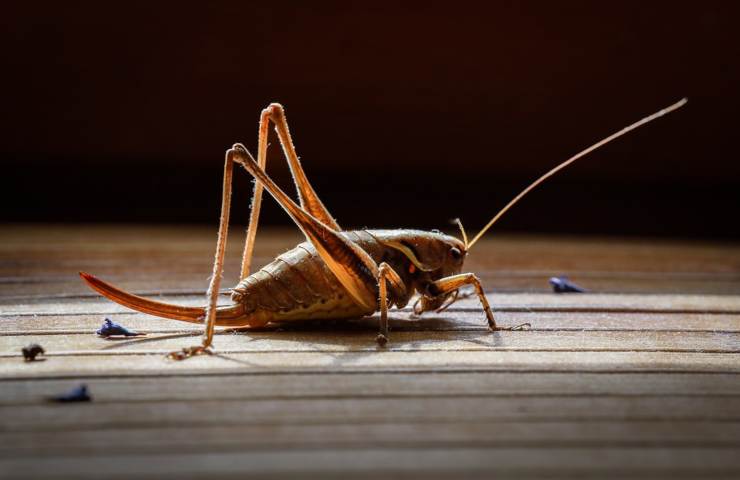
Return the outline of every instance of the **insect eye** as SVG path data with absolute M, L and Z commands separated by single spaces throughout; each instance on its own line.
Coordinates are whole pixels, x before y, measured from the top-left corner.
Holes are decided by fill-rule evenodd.
M 460 259 L 462 256 L 462 254 L 460 250 L 455 247 L 452 247 L 449 252 L 453 259 Z

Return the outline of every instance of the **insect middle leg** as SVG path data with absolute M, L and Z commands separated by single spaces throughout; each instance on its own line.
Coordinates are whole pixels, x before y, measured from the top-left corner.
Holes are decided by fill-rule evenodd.
M 378 283 L 380 310 L 380 330 L 376 339 L 379 346 L 384 346 L 388 340 L 388 283 L 391 283 L 391 289 L 397 298 L 405 295 L 406 289 L 399 275 L 387 263 L 383 262 L 378 266 Z
M 491 309 L 479 280 L 473 273 L 464 273 L 443 278 L 431 283 L 427 288 L 428 292 L 435 297 L 448 294 L 466 285 L 472 285 L 480 301 L 487 318 L 489 327 L 492 331 L 501 330 L 518 330 L 531 325 L 527 323 L 513 327 L 499 327 L 496 323 Z

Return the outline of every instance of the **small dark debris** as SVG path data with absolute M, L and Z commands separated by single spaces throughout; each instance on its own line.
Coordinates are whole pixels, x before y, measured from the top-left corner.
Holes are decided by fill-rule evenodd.
M 561 276 L 559 277 L 551 277 L 549 280 L 550 285 L 551 285 L 555 293 L 580 293 L 587 292 L 587 290 L 569 281 L 567 277 Z
M 82 402 L 90 402 L 92 399 L 91 395 L 89 394 L 87 385 L 82 384 L 61 395 L 52 397 L 49 399 L 52 401 L 61 403 Z
M 136 336 L 142 336 L 146 333 L 141 333 L 130 330 L 123 326 L 114 322 L 108 318 L 105 318 L 101 328 L 96 331 L 97 335 L 105 338 L 115 336 L 123 336 L 127 337 Z
M 28 362 L 35 361 L 37 356 L 41 354 L 45 354 L 45 350 L 39 344 L 33 343 L 22 348 L 22 352 L 24 359 Z

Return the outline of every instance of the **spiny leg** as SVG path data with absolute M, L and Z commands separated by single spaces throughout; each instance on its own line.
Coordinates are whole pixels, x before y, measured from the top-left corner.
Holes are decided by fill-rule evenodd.
M 232 152 L 228 151 L 225 158 L 222 194 L 222 204 L 213 269 L 207 293 L 208 302 L 205 309 L 205 328 L 201 345 L 185 348 L 180 351 L 170 353 L 167 358 L 178 360 L 182 360 L 189 357 L 210 352 L 215 326 L 219 292 L 223 271 L 223 267 L 228 231 L 232 190 L 233 165 Z
M 253 252 L 260 214 L 263 190 L 263 183 L 255 181 L 252 199 L 249 223 L 247 229 L 240 276 L 240 280 L 246 278 L 250 273 Z M 264 109 L 261 114 L 260 118 L 258 140 L 258 151 L 257 160 L 260 168 L 265 169 L 266 165 L 266 160 L 269 120 L 269 113 L 268 109 Z
M 233 163 L 238 162 L 254 175 L 260 184 L 267 187 L 270 192 L 293 218 L 309 239 L 317 248 L 322 258 L 355 300 L 361 305 L 366 306 L 375 305 L 369 296 L 374 290 L 368 286 L 374 284 L 377 267 L 368 254 L 323 223 L 317 220 L 287 197 L 271 180 L 243 146 L 237 145 L 226 153 L 222 199 L 222 206 L 213 271 L 207 294 L 208 302 L 205 311 L 205 330 L 202 344 L 171 353 L 168 358 L 179 359 L 210 352 L 215 327 L 217 303 L 222 275 L 228 229 L 232 189 Z M 253 209 L 254 221 L 250 220 L 250 224 L 245 252 L 246 270 L 248 271 L 256 232 L 259 209 Z M 264 156 L 266 151 L 266 133 L 261 125 L 261 135 L 260 142 Z M 261 191 L 257 191 L 255 199 L 261 196 Z
M 501 330 L 518 330 L 531 325 L 528 323 L 522 324 L 515 327 L 501 327 L 497 326 L 491 309 L 479 280 L 473 273 L 464 273 L 443 278 L 431 283 L 427 288 L 429 294 L 435 297 L 448 294 L 466 285 L 472 285 L 480 301 L 487 318 L 489 327 L 492 331 Z
M 275 124 L 275 129 L 289 165 L 291 173 L 297 189 L 300 206 L 315 218 L 336 231 L 341 229 L 323 204 L 313 189 L 308 180 L 297 155 L 289 130 L 283 106 L 273 102 L 261 112 L 259 127 L 257 163 L 262 170 L 266 170 L 269 125 L 271 121 Z M 262 201 L 263 184 L 257 181 L 254 188 L 249 225 L 247 231 L 240 278 L 243 279 L 249 275 L 251 268 L 251 263 Z
M 387 283 L 391 283 L 391 288 L 396 294 L 396 298 L 401 297 L 406 293 L 406 289 L 401 278 L 387 263 L 383 262 L 378 266 L 378 282 L 380 309 L 380 330 L 377 337 L 377 342 L 380 346 L 384 346 L 388 340 L 388 287 Z
M 291 217 L 315 248 L 326 265 L 358 305 L 364 307 L 369 314 L 377 309 L 379 295 L 381 312 L 380 331 L 377 341 L 382 345 L 387 342 L 388 328 L 387 312 L 388 308 L 388 287 L 397 298 L 405 295 L 406 289 L 400 276 L 385 262 L 378 267 L 368 253 L 333 229 L 318 220 L 296 204 L 274 183 L 243 146 L 237 144 L 232 149 L 234 161 L 240 163 L 261 183 Z
M 271 121 L 275 124 L 275 128 L 288 161 L 295 184 L 298 191 L 298 195 L 300 206 L 313 217 L 332 229 L 338 231 L 342 230 L 323 204 L 311 186 L 302 167 L 294 146 L 283 107 L 277 103 L 273 103 L 268 108 Z

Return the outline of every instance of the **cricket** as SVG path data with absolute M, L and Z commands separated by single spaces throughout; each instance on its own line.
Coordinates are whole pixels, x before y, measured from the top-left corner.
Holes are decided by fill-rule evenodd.
M 152 300 L 125 291 L 84 272 L 79 274 L 89 287 L 118 304 L 149 315 L 205 325 L 201 343 L 169 354 L 168 358 L 179 360 L 212 352 L 215 326 L 250 329 L 299 321 L 360 318 L 380 312 L 377 342 L 382 348 L 389 340 L 388 311 L 390 307 L 404 308 L 418 294 L 413 310 L 417 315 L 429 311 L 442 311 L 456 301 L 462 287 L 472 287 L 479 300 L 490 331 L 521 329 L 529 325 L 501 326 L 497 324 L 481 283 L 474 273 L 463 273 L 464 263 L 472 248 L 489 229 L 515 204 L 534 188 L 567 166 L 604 145 L 686 104 L 685 98 L 628 126 L 594 144 L 553 168 L 533 182 L 507 204 L 470 240 L 459 220 L 460 238 L 438 232 L 404 229 L 372 230 L 343 230 L 321 201 L 309 182 L 296 152 L 283 107 L 273 102 L 260 115 L 257 159 L 242 145 L 236 144 L 226 152 L 224 170 L 221 211 L 213 270 L 206 296 L 206 307 L 181 306 Z M 230 215 L 233 170 L 238 164 L 255 177 L 255 182 L 239 282 L 231 291 L 232 305 L 218 306 Z M 305 236 L 306 240 L 254 273 L 250 272 L 264 188 L 281 205 Z M 297 188 L 298 204 L 276 185 L 266 172 L 269 126 L 273 124 Z

